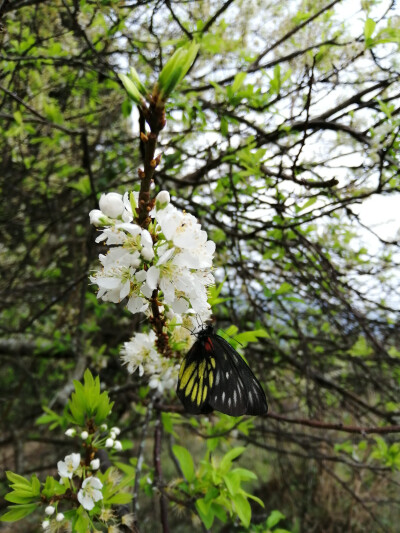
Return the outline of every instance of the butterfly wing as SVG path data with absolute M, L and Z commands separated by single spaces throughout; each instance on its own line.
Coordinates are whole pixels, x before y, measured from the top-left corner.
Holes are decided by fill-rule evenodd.
M 259 382 L 249 367 L 236 351 L 226 340 L 219 336 L 214 334 L 210 338 L 213 348 L 213 354 L 217 363 L 214 373 L 214 381 L 212 389 L 209 395 L 208 402 L 212 408 L 229 415 L 233 416 L 237 416 L 245 414 L 252 415 L 262 415 L 268 413 L 268 407 L 265 394 Z
M 213 358 L 208 356 L 208 352 L 204 349 L 204 338 L 200 337 L 186 355 L 182 362 L 179 373 L 177 389 L 177 394 L 187 412 L 192 414 L 209 413 L 214 409 L 207 402 L 213 384 L 215 361 Z
M 183 360 L 179 373 L 177 393 L 187 412 L 192 414 L 209 413 L 214 409 L 232 416 L 239 416 L 244 414 L 255 415 L 267 414 L 268 408 L 265 395 L 260 384 L 246 363 L 228 342 L 221 337 L 213 333 L 212 327 L 208 327 L 199 334 L 198 339 Z

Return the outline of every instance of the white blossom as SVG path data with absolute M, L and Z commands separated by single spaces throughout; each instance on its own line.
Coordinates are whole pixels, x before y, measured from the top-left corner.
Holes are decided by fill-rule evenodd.
M 81 457 L 79 453 L 73 453 L 66 456 L 63 461 L 58 461 L 57 466 L 58 470 L 58 474 L 59 474 L 61 478 L 66 477 L 71 479 L 79 467 L 80 463 Z
M 113 427 L 112 427 L 110 431 L 114 432 L 117 436 L 120 435 L 121 431 L 119 427 L 115 426 Z
M 158 193 L 156 197 L 156 203 L 157 209 L 162 209 L 166 207 L 170 202 L 170 195 L 168 191 L 163 190 Z
M 56 521 L 59 522 L 63 521 L 64 519 L 64 514 L 62 513 L 58 513 L 56 516 Z
M 159 355 L 156 349 L 155 344 L 156 336 L 154 331 L 152 329 L 147 333 L 137 333 L 129 342 L 125 342 L 121 351 L 123 364 L 127 364 L 129 373 L 134 373 L 138 368 L 140 377 L 144 374 L 144 365 L 153 359 L 158 359 Z
M 122 195 L 114 192 L 109 192 L 111 193 L 102 194 L 99 201 L 99 205 L 101 212 L 108 216 L 112 218 L 116 218 L 123 213 L 125 208 Z
M 90 223 L 95 226 L 100 226 L 104 224 L 104 222 L 108 222 L 108 217 L 106 217 L 102 211 L 97 209 L 94 209 L 89 212 Z
M 102 482 L 96 477 L 91 476 L 87 478 L 83 481 L 82 486 L 77 495 L 78 500 L 84 509 L 89 510 L 93 509 L 95 503 L 103 498 L 101 490 L 103 486 Z
M 122 443 L 118 440 L 117 439 L 114 443 L 114 449 L 118 451 L 121 451 L 122 449 Z
M 100 466 L 100 459 L 98 458 L 94 459 L 90 462 L 91 469 L 92 468 L 94 470 L 98 470 Z
M 110 438 L 108 438 L 105 443 L 105 447 L 108 448 L 112 448 L 114 445 L 114 439 Z
M 89 438 L 89 433 L 86 431 L 82 431 L 80 437 L 81 435 L 81 439 L 83 440 L 87 440 L 88 436 Z
M 51 505 L 50 505 L 45 508 L 45 514 L 48 514 L 46 515 L 51 516 L 55 511 L 55 507 Z
M 65 431 L 65 435 L 69 437 L 74 437 L 76 434 L 76 430 L 72 428 L 70 428 Z
M 193 340 L 190 333 L 198 324 L 193 323 L 193 317 L 198 316 L 200 323 L 210 317 L 210 306 L 208 302 L 208 287 L 215 283 L 211 272 L 215 243 L 207 238 L 207 234 L 193 215 L 179 210 L 171 204 L 168 191 L 162 191 L 156 196 L 155 207 L 149 214 L 152 220 L 146 230 L 135 223 L 137 215 L 138 192 L 126 193 L 122 196 L 116 193 L 110 193 L 101 196 L 100 209 L 91 214 L 91 223 L 103 222 L 104 226 L 95 241 L 111 246 L 107 253 L 98 255 L 102 268 L 91 275 L 90 280 L 98 286 L 97 297 L 115 303 L 125 300 L 127 309 L 132 313 L 144 313 L 151 315 L 154 302 L 150 303 L 156 293 L 159 313 L 165 314 L 171 342 L 189 348 Z M 139 370 L 139 376 L 149 375 L 149 387 L 161 393 L 176 386 L 179 365 L 159 354 L 156 347 L 156 336 L 153 330 L 148 333 L 138 333 L 130 341 L 125 343 L 121 353 L 123 363 L 127 365 L 129 373 Z M 117 434 L 110 432 L 109 447 L 115 446 Z
M 42 528 L 44 529 L 48 529 L 50 525 L 50 521 L 48 520 L 44 520 L 42 523 Z

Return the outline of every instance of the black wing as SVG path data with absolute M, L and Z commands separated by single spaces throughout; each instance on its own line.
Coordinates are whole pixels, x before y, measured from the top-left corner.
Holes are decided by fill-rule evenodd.
M 184 359 L 180 369 L 177 390 L 177 394 L 184 406 L 186 411 L 193 414 L 208 413 L 214 409 L 232 416 L 239 416 L 244 414 L 255 415 L 267 414 L 268 408 L 265 394 L 260 384 L 246 363 L 228 342 L 212 332 L 212 328 L 209 327 L 199 334 L 198 339 Z
M 208 402 L 212 408 L 229 415 L 233 416 L 237 416 L 245 414 L 252 415 L 262 415 L 268 413 L 268 407 L 265 394 L 259 382 L 249 367 L 232 346 L 224 339 L 217 335 L 213 335 L 211 339 L 213 346 L 213 353 L 217 362 L 216 368 L 214 372 L 214 384 L 209 396 Z

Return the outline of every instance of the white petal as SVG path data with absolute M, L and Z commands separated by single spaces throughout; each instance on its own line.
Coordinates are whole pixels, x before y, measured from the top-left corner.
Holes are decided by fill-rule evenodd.
M 127 309 L 133 314 L 140 313 L 138 312 L 143 312 L 147 309 L 148 305 L 146 301 L 139 297 L 134 296 L 130 298 L 127 305 Z
M 136 236 L 140 234 L 142 230 L 141 227 L 136 224 L 130 223 L 122 223 L 114 225 L 116 226 L 114 227 L 119 230 L 123 230 L 129 232 L 132 236 Z
M 108 277 L 98 277 L 95 282 L 99 287 L 110 290 L 111 289 L 116 289 L 120 287 L 121 283 L 120 279 L 116 278 Z
M 162 255 L 158 261 L 157 264 L 157 266 L 164 264 L 172 257 L 175 251 L 175 249 L 174 247 L 169 249 L 164 253 Z
M 152 247 L 153 245 L 153 241 L 149 231 L 145 230 L 142 230 L 141 237 L 141 243 L 143 247 Z
M 155 290 L 157 287 L 160 276 L 160 272 L 158 268 L 156 266 L 152 266 L 148 269 L 146 279 L 147 285 L 151 288 L 149 289 Z
M 122 300 L 127 296 L 129 295 L 130 289 L 130 280 L 126 281 L 122 287 L 122 288 L 120 292 L 120 299 Z
M 140 253 L 145 261 L 151 261 L 154 257 L 154 251 L 152 247 L 143 247 Z

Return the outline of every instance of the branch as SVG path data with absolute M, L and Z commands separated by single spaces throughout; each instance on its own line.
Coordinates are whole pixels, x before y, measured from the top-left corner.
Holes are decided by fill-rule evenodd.
M 162 478 L 161 455 L 162 424 L 161 419 L 161 412 L 159 411 L 155 426 L 154 445 L 154 454 L 155 480 L 157 488 L 162 487 Z M 160 490 L 160 505 L 161 519 L 162 529 L 163 533 L 170 533 L 168 522 L 167 509 L 167 501 L 165 496 L 162 490 Z
M 342 431 L 347 433 L 351 433 L 363 435 L 370 434 L 379 434 L 400 433 L 400 425 L 396 425 L 377 427 L 347 426 L 340 422 L 338 423 L 330 423 L 310 419 L 300 418 L 292 418 L 273 412 L 269 412 L 267 417 L 278 421 L 279 422 L 286 422 L 292 424 L 297 424 L 320 429 Z

